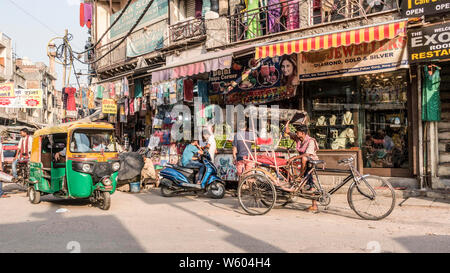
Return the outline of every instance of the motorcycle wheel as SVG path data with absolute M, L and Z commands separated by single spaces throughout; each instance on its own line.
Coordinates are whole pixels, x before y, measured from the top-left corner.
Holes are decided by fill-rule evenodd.
M 111 202 L 110 193 L 108 192 L 101 192 L 100 194 L 99 207 L 103 210 L 109 210 L 110 206 L 111 206 Z
M 29 187 L 28 190 L 28 195 L 30 203 L 35 204 L 41 203 L 40 202 L 40 196 L 41 198 L 40 192 L 35 190 L 34 187 Z
M 221 183 L 212 183 L 208 188 L 208 194 L 211 198 L 216 199 L 221 199 L 224 197 L 225 193 L 225 186 Z M 217 189 L 212 189 L 213 184 Z
M 161 184 L 161 195 L 164 197 L 173 197 L 174 195 L 174 190 L 171 190 L 168 186 L 164 185 Z

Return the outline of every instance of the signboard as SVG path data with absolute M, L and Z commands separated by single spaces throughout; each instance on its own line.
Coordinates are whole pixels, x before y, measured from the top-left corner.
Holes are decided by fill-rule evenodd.
M 408 33 L 408 47 L 409 55 L 408 53 L 410 63 L 417 63 L 430 61 L 434 60 L 449 59 L 450 57 L 450 21 L 449 23 L 441 24 L 423 28 L 416 30 L 410 30 Z
M 164 36 L 167 24 L 165 20 L 163 20 L 148 27 L 146 30 L 142 29 L 139 31 L 134 33 L 127 38 L 126 56 L 131 58 L 145 54 L 163 48 L 164 44 Z
M 450 12 L 450 0 L 404 0 L 402 3 L 402 15 L 405 17 L 420 17 L 426 15 L 432 15 L 441 13 Z
M 5 91 L 4 85 L 0 85 L 0 101 L 0 108 L 42 108 L 43 104 L 42 100 L 43 92 L 41 89 L 16 89 Z
M 136 21 L 141 15 L 145 9 L 145 8 L 151 0 L 138 0 L 130 5 L 123 15 L 115 25 L 111 28 L 110 35 L 110 39 L 115 39 L 120 37 L 126 34 L 132 27 L 136 22 Z M 146 25 L 151 24 L 168 16 L 168 0 L 154 0 L 151 7 L 148 10 L 145 15 L 136 29 L 138 29 Z M 121 12 L 120 11 L 110 16 L 110 25 L 118 17 Z
M 10 84 L 0 84 L 0 97 L 13 97 L 14 95 L 14 84 L 12 83 L 8 83 Z
M 406 36 L 399 36 L 390 40 L 376 41 L 354 45 L 339 47 L 321 51 L 300 53 L 298 62 L 299 72 L 299 77 L 301 81 L 306 81 L 330 78 L 392 71 L 403 68 L 409 68 L 407 57 L 406 40 Z
M 117 105 L 114 99 L 103 99 L 102 102 L 102 113 L 107 114 L 117 114 Z
M 266 58 L 259 61 L 252 59 L 241 60 L 240 62 L 235 61 L 232 65 L 230 69 L 217 70 L 210 73 L 209 81 L 211 84 L 210 95 L 221 94 L 226 94 L 225 104 L 259 104 L 286 99 L 295 96 L 296 88 L 298 84 L 297 69 L 297 56 L 294 54 L 280 57 Z

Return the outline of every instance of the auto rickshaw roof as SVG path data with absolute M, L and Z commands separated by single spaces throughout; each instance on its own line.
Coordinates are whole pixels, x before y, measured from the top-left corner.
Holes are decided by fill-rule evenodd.
M 57 134 L 64 133 L 68 133 L 73 130 L 78 128 L 99 129 L 114 129 L 114 128 L 111 124 L 102 122 L 72 122 L 56 126 L 52 126 L 41 129 L 35 132 L 33 136 L 36 137 L 47 135 Z

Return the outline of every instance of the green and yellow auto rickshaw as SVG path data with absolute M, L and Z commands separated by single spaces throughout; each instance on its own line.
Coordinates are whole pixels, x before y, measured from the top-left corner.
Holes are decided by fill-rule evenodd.
M 114 127 L 107 123 L 87 123 L 75 122 L 58 126 L 45 128 L 35 132 L 33 136 L 32 152 L 29 164 L 28 197 L 31 203 L 38 204 L 42 195 L 52 194 L 57 197 L 67 199 L 89 199 L 93 203 L 98 204 L 101 209 L 108 210 L 111 204 L 110 195 L 116 191 L 117 176 L 120 165 L 114 137 Z

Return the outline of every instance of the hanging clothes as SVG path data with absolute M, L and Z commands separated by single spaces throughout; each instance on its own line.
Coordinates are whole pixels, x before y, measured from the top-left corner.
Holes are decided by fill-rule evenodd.
M 288 3 L 291 1 L 281 0 L 282 6 L 282 11 L 283 15 L 286 19 L 286 30 L 293 30 L 299 28 L 299 6 L 298 2 L 294 3 Z
M 177 102 L 182 101 L 183 99 L 183 81 L 185 80 L 181 79 L 178 79 L 176 83 Z
M 88 108 L 90 109 L 94 109 L 95 107 L 95 98 L 94 93 L 90 88 L 88 91 Z
M 65 88 L 65 92 L 67 95 L 67 106 L 66 110 L 71 111 L 76 111 L 76 102 L 75 97 L 76 89 L 71 87 L 67 87 L 69 88 Z
M 280 22 L 279 22 L 281 14 L 281 9 L 279 5 L 279 0 L 268 0 L 269 7 L 268 10 L 268 32 L 271 33 L 275 33 L 280 32 Z M 270 6 L 273 5 L 275 6 Z
M 193 91 L 194 87 L 194 82 L 190 79 L 185 79 L 183 83 L 184 95 L 184 100 L 187 102 L 192 102 L 194 97 Z
M 202 16 L 202 11 L 203 5 L 202 0 L 195 0 L 195 17 L 197 18 L 201 18 Z
M 209 104 L 208 89 L 208 82 L 200 80 L 197 82 L 198 88 L 198 96 L 201 97 L 202 101 L 202 103 Z
M 115 85 L 114 83 L 110 83 L 109 86 L 109 98 L 111 98 L 111 99 L 115 97 L 116 92 L 115 89 Z
M 83 27 L 84 27 L 85 23 L 85 14 L 84 16 L 85 9 L 84 5 L 85 5 L 84 3 L 80 3 L 80 26 Z
M 135 103 L 135 99 L 130 99 L 129 106 L 129 113 L 132 117 L 134 115 L 135 111 L 135 106 L 134 108 Z
M 203 0 L 202 3 L 203 1 L 202 6 L 202 16 L 204 17 L 206 13 L 207 12 L 211 10 L 211 1 L 209 0 Z
M 62 93 L 62 99 L 63 105 L 63 109 L 67 109 L 67 100 L 68 96 L 66 92 L 66 88 L 63 88 Z
M 135 80 L 134 83 L 134 96 L 135 98 L 139 98 L 143 96 L 143 84 L 142 80 Z
M 435 65 L 431 76 L 429 73 L 428 67 L 426 64 L 424 67 L 424 74 L 422 86 L 422 120 L 429 121 L 441 121 L 441 116 L 440 93 L 440 84 L 441 80 L 440 73 L 440 68 Z
M 128 97 L 129 95 L 129 83 L 127 77 L 124 77 L 122 81 L 123 95 L 124 96 Z
M 124 104 L 120 104 L 119 109 L 120 118 L 120 122 L 125 123 L 127 122 L 127 118 L 125 114 L 125 106 Z
M 92 4 L 90 3 L 84 3 L 84 21 L 87 27 L 90 28 L 91 28 L 92 16 Z
M 97 93 L 96 98 L 101 99 L 103 99 L 103 93 L 105 89 L 102 85 L 98 85 L 97 88 Z
M 259 14 L 257 9 L 259 8 L 259 1 L 257 0 L 248 0 L 247 6 L 248 14 L 247 23 L 248 27 L 247 32 L 247 39 L 251 39 L 257 37 L 262 36 L 262 34 Z M 254 10 L 252 11 L 249 10 Z

